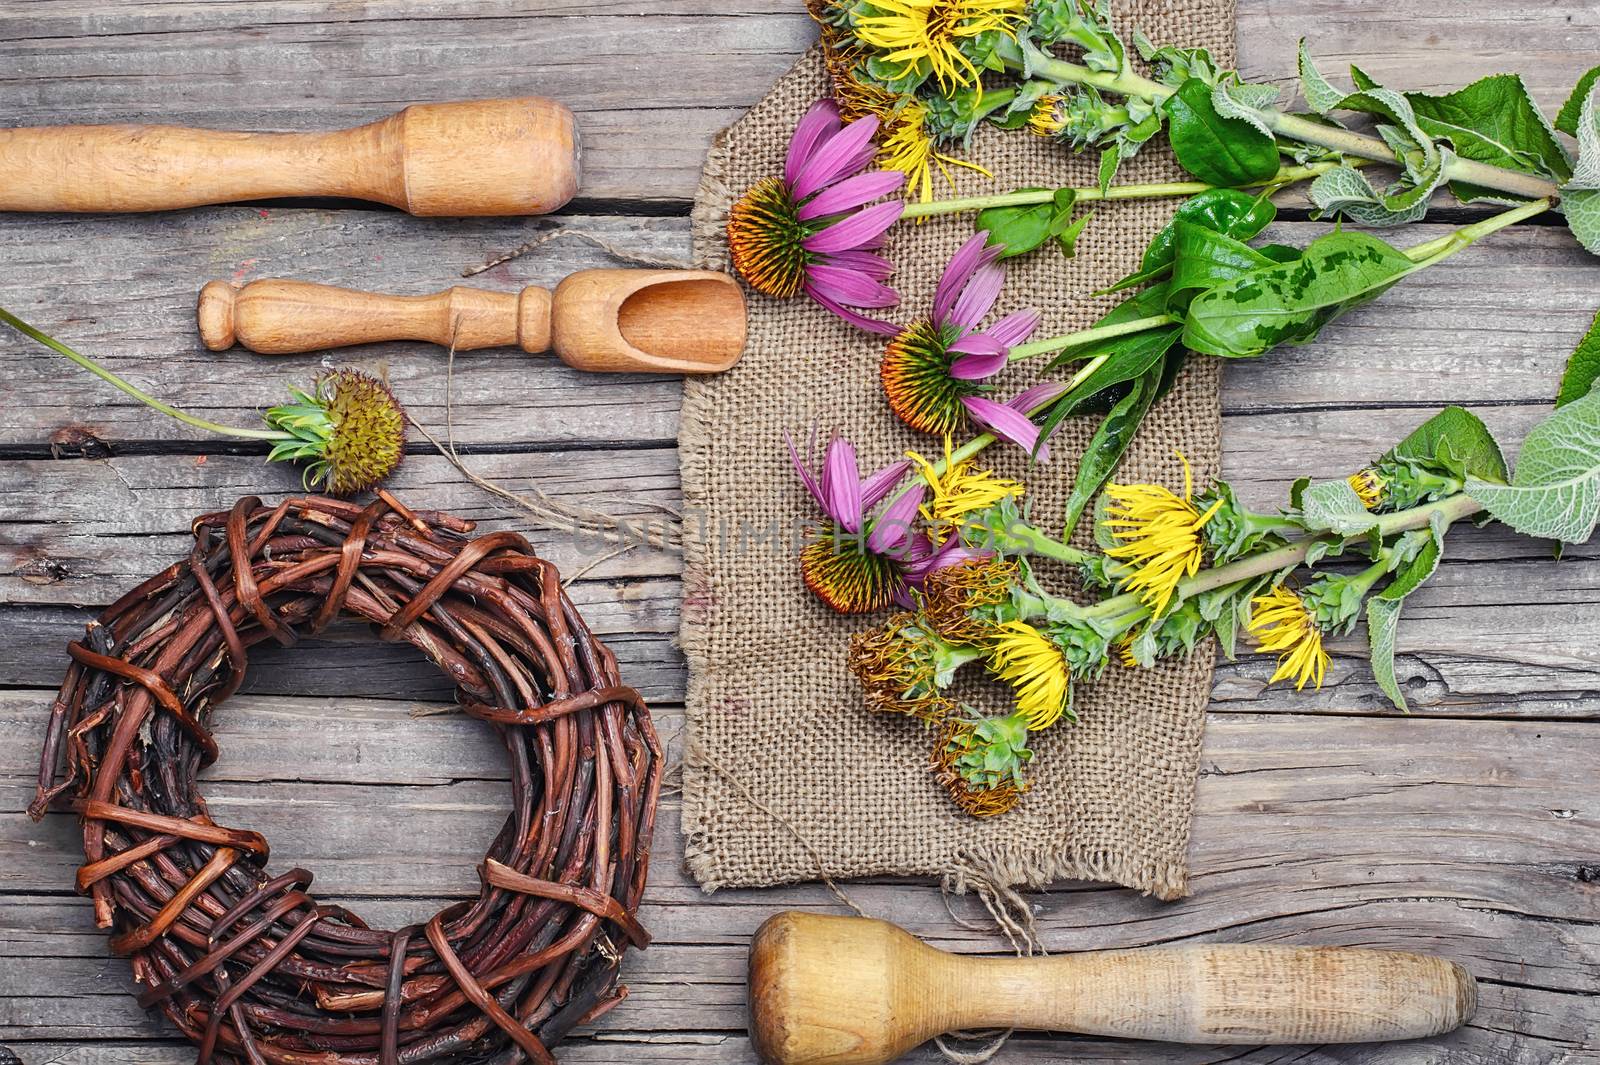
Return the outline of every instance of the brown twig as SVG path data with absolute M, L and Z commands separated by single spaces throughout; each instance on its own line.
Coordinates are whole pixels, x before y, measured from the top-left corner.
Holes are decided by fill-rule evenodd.
M 199 1060 L 244 1065 L 415 1063 L 553 1061 L 548 1050 L 578 1023 L 617 1002 L 620 949 L 649 941 L 634 918 L 644 887 L 663 764 L 662 748 L 640 696 L 621 684 L 614 656 L 592 635 L 563 591 L 556 571 L 513 532 L 470 538 L 473 524 L 445 513 L 411 510 L 385 491 L 368 507 L 320 497 L 295 498 L 269 508 L 253 497 L 195 521 L 192 553 L 112 604 L 69 649 L 73 660 L 52 711 L 32 813 L 38 818 L 63 791 L 83 817 L 85 863 L 78 877 L 116 951 L 129 954 L 144 1006 L 161 1011 L 200 1048 Z M 482 864 L 480 896 L 397 932 L 373 929 L 342 907 L 319 904 L 308 892 L 313 874 L 299 868 L 274 877 L 267 870 L 267 843 L 257 832 L 212 823 L 195 774 L 218 754 L 206 721 L 243 680 L 248 648 L 269 639 L 288 645 L 340 617 L 364 619 L 385 639 L 412 643 L 456 683 L 462 709 L 494 726 L 510 754 L 512 810 Z

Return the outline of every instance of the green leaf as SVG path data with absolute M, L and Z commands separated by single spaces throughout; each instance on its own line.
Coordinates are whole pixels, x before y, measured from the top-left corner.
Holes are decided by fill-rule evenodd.
M 1073 487 L 1066 504 L 1062 539 L 1070 537 L 1084 510 L 1114 472 L 1154 399 L 1160 374 L 1159 367 L 1153 367 L 1135 383 L 1132 390 L 1116 404 L 1105 417 L 1089 442 L 1079 464 Z
M 1350 484 L 1342 479 L 1313 483 L 1304 488 L 1300 494 L 1300 521 L 1310 532 L 1329 532 L 1348 537 L 1369 532 L 1377 524 L 1377 518 L 1368 510 Z
M 1340 167 L 1319 175 L 1310 185 L 1309 194 L 1320 215 L 1341 214 L 1362 226 L 1387 227 L 1419 221 L 1427 214 L 1429 197 L 1438 183 L 1438 177 L 1427 187 L 1418 187 L 1393 197 L 1378 192 L 1363 173 L 1349 167 Z
M 1259 112 L 1273 108 L 1281 92 L 1276 86 L 1243 83 L 1236 73 L 1231 72 L 1213 85 L 1211 100 L 1214 108 L 1223 118 L 1242 120 L 1253 126 L 1266 137 L 1273 138 L 1274 134 Z
M 1052 201 L 1046 203 L 987 208 L 978 214 L 975 228 L 989 231 L 989 244 L 1003 244 L 1005 249 L 998 258 L 1005 259 L 1024 254 L 1037 248 L 1051 237 L 1050 229 L 1057 212 L 1056 204 Z M 1043 192 L 1047 190 L 1036 186 L 1017 190 L 1021 192 Z
M 1369 641 L 1370 667 L 1376 681 L 1398 710 L 1410 712 L 1395 672 L 1394 661 L 1397 628 L 1403 600 L 1430 577 L 1437 568 L 1442 555 L 1441 530 L 1428 529 L 1428 538 L 1421 549 L 1396 575 L 1382 592 L 1368 599 L 1366 606 Z
M 1105 291 L 1112 292 L 1142 284 L 1165 274 L 1173 263 L 1176 232 L 1178 222 L 1188 222 L 1243 241 L 1253 238 L 1275 218 L 1276 208 L 1268 199 L 1259 195 L 1229 188 L 1218 188 L 1202 192 L 1184 201 L 1177 210 L 1172 221 L 1160 231 L 1147 247 L 1138 271 L 1120 280 Z
M 1100 156 L 1098 170 L 1098 188 L 1103 195 L 1110 187 L 1124 156 L 1119 146 L 1113 144 L 1103 149 Z
M 1317 114 L 1325 115 L 1338 106 L 1346 94 L 1329 83 L 1317 70 L 1312 60 L 1304 38 L 1298 44 L 1297 59 L 1303 94 L 1309 104 Z
M 1600 255 L 1600 190 L 1584 190 L 1563 188 L 1559 208 L 1566 220 L 1569 229 L 1584 248 L 1592 254 Z
M 1492 74 L 1450 94 L 1405 93 L 1421 128 L 1432 137 L 1449 140 L 1458 156 L 1503 168 L 1538 174 L 1563 182 L 1571 175 L 1571 163 L 1549 122 L 1532 97 L 1519 74 Z
M 1161 106 L 1169 117 L 1168 139 L 1179 164 L 1201 181 L 1217 186 L 1238 186 L 1269 179 L 1279 171 L 1279 155 L 1276 140 L 1245 120 L 1222 116 L 1213 105 L 1210 87 L 1198 78 L 1190 78 Z
M 1561 382 L 1555 406 L 1559 408 L 1589 393 L 1600 371 L 1600 312 L 1597 313 L 1589 329 L 1569 358 Z
M 1555 128 L 1570 135 L 1576 136 L 1582 109 L 1584 104 L 1600 77 L 1600 65 L 1588 70 L 1580 79 L 1560 110 L 1554 124 Z
M 1469 479 L 1466 490 L 1494 517 L 1526 535 L 1546 537 L 1569 543 L 1582 543 L 1588 539 L 1600 514 L 1600 392 L 1592 392 L 1561 407 L 1530 431 L 1520 451 L 1511 485 L 1499 485 L 1475 478 Z
M 1273 261 L 1241 241 L 1188 221 L 1179 220 L 1175 224 L 1174 259 L 1166 308 L 1179 313 L 1198 292 L 1210 289 L 1265 267 L 1275 265 Z
M 1462 478 L 1469 476 L 1504 484 L 1508 478 L 1508 469 L 1498 443 L 1478 415 L 1457 406 L 1448 406 L 1417 427 L 1392 449 L 1391 453 L 1396 459 Z
M 1302 343 L 1313 338 L 1325 324 L 1351 308 L 1376 298 L 1418 266 L 1395 248 L 1364 233 L 1336 232 L 1313 241 L 1296 261 L 1263 267 L 1201 294 L 1190 305 L 1184 333 L 1184 344 L 1200 353 L 1232 358 L 1259 356 L 1280 343 Z
M 1093 211 L 1085 213 L 1072 221 L 1061 232 L 1053 233 L 1053 237 L 1059 249 L 1066 258 L 1074 258 L 1076 254 L 1076 242 L 1094 215 Z

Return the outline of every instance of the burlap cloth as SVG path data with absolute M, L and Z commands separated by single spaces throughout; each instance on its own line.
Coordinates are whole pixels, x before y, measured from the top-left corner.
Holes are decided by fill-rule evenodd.
M 705 889 L 872 875 L 933 875 L 1033 887 L 1065 878 L 1110 881 L 1169 899 L 1185 893 L 1187 848 L 1203 721 L 1213 671 L 1209 644 L 1189 659 L 1146 671 L 1111 665 L 1101 680 L 1077 686 L 1078 725 L 1062 724 L 1035 738 L 1031 788 L 1017 810 L 980 822 L 959 813 L 925 768 L 932 738 L 913 722 L 868 712 L 844 659 L 849 635 L 882 619 L 836 617 L 812 597 L 798 575 L 794 531 L 815 517 L 815 507 L 790 469 L 781 432 L 840 431 L 857 445 L 864 470 L 876 468 L 912 447 L 932 455 L 940 443 L 907 431 L 886 408 L 877 377 L 882 340 L 847 327 L 805 297 L 783 302 L 751 292 L 747 353 L 730 372 L 686 383 L 680 437 L 687 548 L 681 639 L 690 667 L 683 820 L 688 868 Z M 996 315 L 1029 304 L 1044 310 L 1040 338 L 1084 327 L 1116 301 L 1088 295 L 1135 267 L 1147 242 L 1171 216 L 1176 200 L 1099 204 L 1071 262 L 1049 247 L 1012 263 Z M 788 136 L 807 106 L 830 91 L 818 51 L 802 58 L 755 108 L 716 138 L 693 213 L 695 258 L 703 266 L 730 270 L 724 227 L 729 205 L 755 180 L 781 172 Z M 1182 482 L 1174 448 L 1183 450 L 1200 481 L 1216 473 L 1221 453 L 1217 362 L 1197 357 L 1151 414 L 1120 468 L 1120 481 Z M 1096 152 L 1078 156 L 1029 134 L 983 128 L 968 154 L 995 178 L 956 169 L 953 195 L 1095 183 Z M 973 229 L 971 214 L 896 226 L 888 249 L 903 302 L 895 321 L 925 313 L 942 266 Z M 1207 47 L 1227 66 L 1234 62 L 1234 0 L 1131 0 L 1116 7 L 1122 30 L 1140 27 L 1153 39 Z M 1029 471 L 1016 447 L 990 448 L 983 461 L 1028 483 L 1033 517 L 1053 529 L 1095 418 L 1069 422 L 1054 438 L 1052 462 Z M 1120 171 L 1118 183 L 1182 179 L 1164 146 L 1151 146 Z M 1017 366 L 1000 390 L 1008 396 L 1038 376 L 1038 364 Z

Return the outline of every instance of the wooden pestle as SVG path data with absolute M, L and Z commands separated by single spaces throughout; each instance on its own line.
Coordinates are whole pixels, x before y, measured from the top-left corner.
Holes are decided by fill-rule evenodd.
M 289 280 L 265 279 L 238 286 L 221 281 L 208 282 L 200 292 L 197 313 L 202 341 L 215 352 L 238 344 L 264 354 L 285 354 L 387 340 L 419 340 L 463 350 L 516 346 L 531 354 L 553 350 L 568 365 L 591 371 L 683 373 L 709 373 L 728 369 L 742 354 L 746 330 L 745 302 L 738 284 L 727 274 L 709 271 L 611 269 L 582 271 L 565 278 L 553 292 L 536 286 L 512 294 L 459 286 L 423 297 L 394 296 Z
M 485 216 L 542 214 L 559 208 L 575 195 L 580 172 L 580 145 L 572 112 L 554 100 L 527 97 L 416 105 L 369 125 L 325 133 L 246 133 L 151 125 L 72 126 L 0 129 L 0 210 L 90 212 L 165 210 L 244 200 L 287 197 L 340 197 L 382 202 L 420 216 Z
M 948 1030 L 1019 1028 L 1200 1044 L 1312 1044 L 1425 1038 L 1451 1031 L 1470 1019 L 1476 1006 L 1476 982 L 1462 966 L 1433 956 L 1362 948 L 1213 945 L 1104 951 L 1030 958 L 988 958 L 948 954 L 928 946 L 891 923 L 788 911 L 766 920 L 751 945 L 749 980 L 750 1032 L 765 1065 L 882 1065 Z

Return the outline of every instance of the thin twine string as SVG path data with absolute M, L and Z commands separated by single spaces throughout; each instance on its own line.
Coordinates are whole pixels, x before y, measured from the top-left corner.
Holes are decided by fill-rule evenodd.
M 535 486 L 529 489 L 529 495 L 519 494 L 468 468 L 459 456 L 455 443 L 453 415 L 453 380 L 456 349 L 453 339 L 448 352 L 445 402 L 446 440 L 442 442 L 408 412 L 407 420 L 460 474 L 477 487 L 519 508 L 532 518 L 536 527 L 567 533 L 582 533 L 599 537 L 617 550 L 596 560 L 569 580 L 620 554 L 642 545 L 674 552 L 683 551 L 682 524 L 669 520 L 634 523 L 598 510 L 560 501 Z M 656 510 L 671 510 L 657 505 Z
M 636 265 L 667 269 L 691 269 L 693 264 L 680 258 L 651 256 L 625 249 L 603 237 L 585 230 L 569 227 L 559 227 L 550 230 L 506 253 L 491 259 L 480 265 L 464 269 L 460 276 L 471 277 L 486 272 L 525 255 L 543 245 L 564 236 L 569 236 L 585 241 L 598 248 L 614 259 Z

